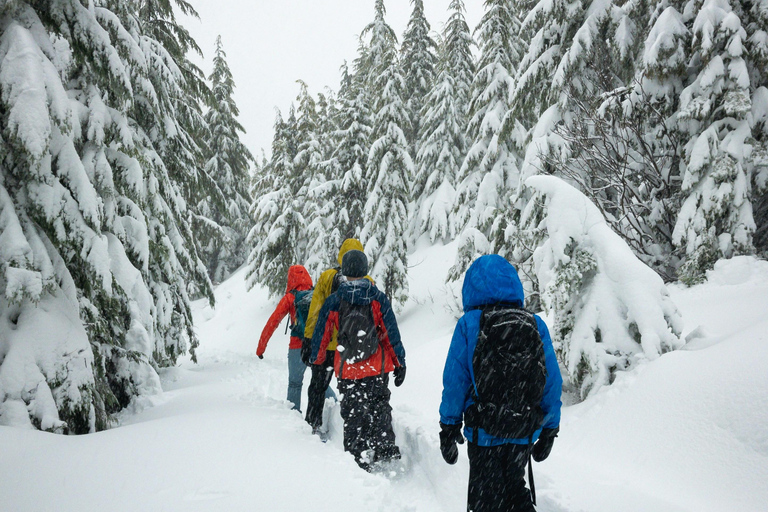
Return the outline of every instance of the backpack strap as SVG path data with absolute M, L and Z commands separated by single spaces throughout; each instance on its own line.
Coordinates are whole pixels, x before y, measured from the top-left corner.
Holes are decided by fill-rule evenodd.
M 528 478 L 531 496 L 533 505 L 536 506 L 536 494 L 533 474 L 532 467 L 532 460 L 533 442 L 532 438 L 533 434 L 531 434 L 529 438 L 528 457 Z
M 331 286 L 331 294 L 335 293 L 338 289 L 343 281 L 344 276 L 341 273 L 341 267 L 335 267 L 334 270 L 336 271 L 333 278 Z
M 286 321 L 286 325 L 284 334 L 287 335 L 288 333 L 290 322 L 290 313 Z M 295 304 L 296 294 L 296 290 L 289 290 L 288 293 L 292 294 L 294 297 L 294 302 Z M 293 328 L 292 324 L 290 327 Z

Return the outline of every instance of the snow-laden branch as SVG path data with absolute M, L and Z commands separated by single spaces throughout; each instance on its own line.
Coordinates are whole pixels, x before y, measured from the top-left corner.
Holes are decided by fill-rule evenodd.
M 535 191 L 520 220 L 523 230 L 536 231 L 541 238 L 533 254 L 533 262 L 543 305 L 554 318 L 553 338 L 559 355 L 567 370 L 570 383 L 582 397 L 611 382 L 616 371 L 629 369 L 642 360 L 652 360 L 681 346 L 682 319 L 661 278 L 637 258 L 627 244 L 609 226 L 597 207 L 582 193 L 561 179 L 551 176 L 532 176 L 524 184 Z

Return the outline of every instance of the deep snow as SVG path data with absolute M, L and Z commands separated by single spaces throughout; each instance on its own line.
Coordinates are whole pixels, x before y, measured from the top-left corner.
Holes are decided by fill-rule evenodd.
M 254 356 L 259 334 L 277 301 L 260 288 L 246 293 L 243 270 L 218 287 L 216 311 L 196 302 L 195 315 L 201 342 L 197 366 L 188 361 L 161 373 L 164 394 L 138 401 L 133 410 L 122 414 L 119 428 L 87 436 L 68 437 L 0 426 L 0 510 L 18 512 L 79 510 L 248 511 L 463 511 L 468 467 L 464 446 L 457 466 L 443 464 L 438 448 L 437 427 L 442 367 L 457 315 L 459 284 L 446 285 L 443 279 L 454 260 L 456 245 L 421 248 L 410 256 L 410 300 L 398 316 L 409 361 L 405 385 L 391 389 L 396 435 L 412 470 L 400 479 L 365 474 L 342 449 L 339 407 L 330 409 L 331 441 L 324 445 L 285 401 L 287 382 L 287 337 L 277 330 L 262 361 Z M 764 511 L 768 502 L 768 315 L 768 262 L 745 257 L 719 262 L 708 283 L 691 288 L 672 286 L 670 295 L 683 314 L 687 346 L 619 376 L 616 382 L 582 403 L 564 408 L 561 432 L 550 459 L 535 466 L 539 512 L 665 512 Z M 303 400 L 306 404 L 307 372 Z

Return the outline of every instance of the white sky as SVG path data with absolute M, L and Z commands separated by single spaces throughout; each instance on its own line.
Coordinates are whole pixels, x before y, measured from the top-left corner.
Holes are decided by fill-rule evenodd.
M 374 16 L 374 0 L 189 0 L 200 14 L 200 20 L 182 19 L 182 23 L 186 26 L 205 53 L 205 62 L 200 63 L 205 73 L 209 75 L 216 36 L 220 34 L 236 84 L 235 100 L 240 110 L 240 120 L 247 132 L 243 140 L 256 157 L 262 147 L 269 156 L 276 106 L 286 115 L 290 105 L 300 91 L 296 79 L 304 79 L 313 95 L 327 87 L 337 91 L 340 77 L 339 69 L 345 59 L 350 63 L 356 56 L 358 35 Z M 384 0 L 387 11 L 386 19 L 401 39 L 412 10 L 411 0 Z M 426 16 L 434 32 L 440 32 L 447 18 L 450 0 L 424 0 Z M 482 0 L 466 0 L 468 24 L 473 31 L 483 14 Z

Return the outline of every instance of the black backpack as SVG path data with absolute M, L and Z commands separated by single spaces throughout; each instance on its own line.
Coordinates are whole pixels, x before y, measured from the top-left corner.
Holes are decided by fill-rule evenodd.
M 505 438 L 530 438 L 543 422 L 544 413 L 540 406 L 543 396 L 547 375 L 543 345 L 535 318 L 530 312 L 513 305 L 499 304 L 484 308 L 480 320 L 480 330 L 472 361 L 476 388 L 472 388 L 474 402 L 468 409 L 465 415 L 466 426 L 482 429 L 490 435 Z
M 296 321 L 291 327 L 291 336 L 303 339 L 307 319 L 313 295 L 313 289 L 301 291 L 293 290 L 289 291 L 294 295 L 294 306 L 296 314 Z
M 370 304 L 356 305 L 342 299 L 339 308 L 338 345 L 337 349 L 343 362 L 354 363 L 363 361 L 371 357 L 379 349 L 379 339 L 377 329 L 374 321 L 372 309 Z

